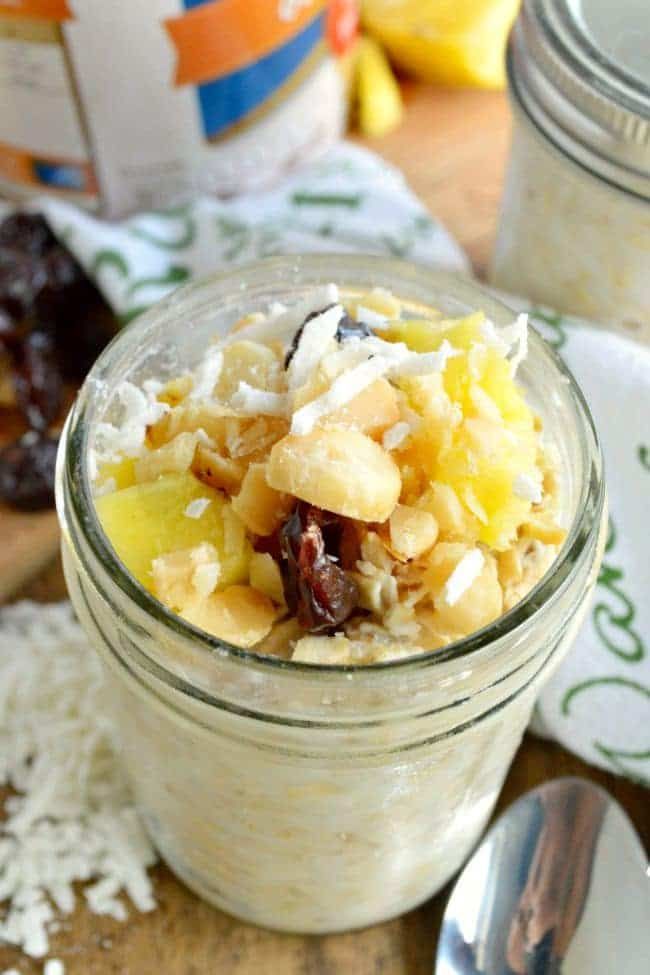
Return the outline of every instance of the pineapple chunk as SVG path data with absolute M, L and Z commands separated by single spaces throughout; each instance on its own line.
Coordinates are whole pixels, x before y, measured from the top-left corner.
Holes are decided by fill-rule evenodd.
M 535 466 L 537 449 L 534 417 L 513 377 L 509 362 L 499 351 L 485 344 L 482 333 L 484 314 L 477 312 L 463 319 L 434 321 L 416 320 L 394 322 L 386 334 L 387 339 L 404 342 L 418 352 L 434 351 L 445 338 L 461 353 L 448 361 L 443 374 L 406 380 L 402 384 L 412 406 L 423 416 L 423 421 L 403 459 L 403 463 L 422 467 L 432 480 L 451 489 L 466 511 L 469 535 L 499 550 L 506 549 L 530 514 L 530 503 L 516 496 L 512 487 L 516 475 Z M 460 518 L 456 511 L 449 534 L 459 534 Z M 428 500 L 423 504 L 436 515 Z M 441 532 L 448 531 L 441 521 Z
M 108 482 L 112 483 L 113 490 L 119 490 L 123 488 L 129 487 L 135 483 L 135 467 L 136 459 L 131 457 L 127 457 L 117 461 L 107 461 L 102 463 L 99 468 L 97 479 L 97 488 Z
M 276 608 L 268 597 L 250 586 L 242 585 L 233 585 L 221 591 L 214 593 L 206 599 L 198 597 L 184 607 L 181 615 L 189 622 L 201 629 L 227 642 L 244 648 L 253 646 L 269 634 L 278 613 Z
M 466 416 L 476 415 L 476 407 L 472 400 L 470 390 L 473 384 L 479 385 L 496 406 L 508 426 L 526 431 L 532 431 L 534 423 L 533 415 L 512 375 L 509 361 L 496 349 L 483 346 L 484 350 L 480 356 L 474 354 L 484 341 L 481 330 L 486 318 L 481 311 L 462 319 L 433 321 L 427 320 L 407 320 L 395 322 L 381 336 L 390 341 L 401 341 L 414 350 L 420 352 L 436 351 L 445 339 L 456 349 L 461 350 L 463 354 L 448 360 L 442 377 L 444 388 L 451 400 L 461 406 Z
M 192 548 L 209 541 L 216 549 L 221 566 L 220 585 L 225 586 L 247 578 L 250 547 L 246 541 L 243 526 L 239 522 L 239 533 L 234 532 L 232 522 L 236 518 L 220 493 L 201 483 L 189 473 L 163 475 L 158 480 L 131 486 L 97 498 L 95 503 L 100 522 L 117 554 L 131 574 L 147 589 L 153 590 L 152 562 L 162 555 L 182 549 Z M 190 502 L 206 498 L 211 502 L 198 518 L 188 517 L 185 512 Z

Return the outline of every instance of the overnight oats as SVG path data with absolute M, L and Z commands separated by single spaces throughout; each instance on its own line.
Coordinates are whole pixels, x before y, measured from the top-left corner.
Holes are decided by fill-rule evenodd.
M 60 458 L 58 504 L 64 530 L 64 561 L 71 597 L 110 674 L 111 702 L 139 809 L 163 857 L 189 886 L 223 909 L 256 923 L 296 931 L 330 931 L 361 926 L 401 913 L 437 891 L 460 865 L 485 826 L 542 684 L 571 643 L 596 576 L 603 540 L 604 500 L 599 451 L 586 409 L 572 379 L 527 323 L 469 284 L 388 260 L 326 257 L 268 261 L 181 291 L 125 331 L 97 363 L 68 422 Z

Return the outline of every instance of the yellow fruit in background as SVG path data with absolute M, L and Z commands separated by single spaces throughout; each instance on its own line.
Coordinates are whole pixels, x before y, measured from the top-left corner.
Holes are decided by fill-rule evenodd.
M 151 571 L 152 561 L 162 555 L 181 549 L 190 549 L 204 542 L 210 542 L 216 549 L 221 567 L 219 587 L 242 581 L 247 577 L 250 548 L 243 525 L 230 510 L 230 505 L 219 492 L 201 483 L 190 473 L 163 475 L 155 481 L 134 485 L 96 498 L 96 509 L 103 528 L 117 554 L 130 572 L 145 588 L 152 589 L 153 581 Z M 190 517 L 186 512 L 191 502 L 206 498 L 210 501 L 199 517 Z
M 410 74 L 425 80 L 455 86 L 475 86 L 489 88 L 502 88 L 505 84 L 504 52 L 508 33 L 518 9 L 519 0 L 362 0 L 362 24 L 386 49 L 394 62 Z
M 361 37 L 356 46 L 356 71 L 353 97 L 356 97 L 359 128 L 364 135 L 372 137 L 379 137 L 387 133 L 401 121 L 403 110 L 400 90 L 389 63 L 381 47 L 369 37 Z

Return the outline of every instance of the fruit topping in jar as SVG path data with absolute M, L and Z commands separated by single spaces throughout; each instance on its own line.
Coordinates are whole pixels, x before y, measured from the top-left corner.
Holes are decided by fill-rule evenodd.
M 116 421 L 98 424 L 91 443 L 97 511 L 106 534 L 128 571 L 161 602 L 196 626 L 229 643 L 306 663 L 369 664 L 439 649 L 487 625 L 520 601 L 549 568 L 565 535 L 559 524 L 559 480 L 554 453 L 544 442 L 541 422 L 527 402 L 516 372 L 527 351 L 527 320 L 521 315 L 507 328 L 498 328 L 480 311 L 452 320 L 432 310 L 416 316 L 393 295 L 382 289 L 349 296 L 330 285 L 317 288 L 294 307 L 274 305 L 265 313 L 252 311 L 210 345 L 191 371 L 137 387 L 126 382 L 115 391 Z

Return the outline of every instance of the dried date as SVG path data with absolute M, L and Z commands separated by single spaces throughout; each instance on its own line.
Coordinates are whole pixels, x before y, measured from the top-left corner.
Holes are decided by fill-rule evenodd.
M 368 337 L 374 334 L 370 327 L 365 323 L 354 319 L 345 312 L 338 325 L 335 337 L 339 343 L 350 338 L 356 338 L 360 339 Z
M 355 583 L 338 562 L 337 551 L 342 536 L 343 524 L 339 517 L 310 505 L 300 502 L 281 530 L 280 537 L 284 560 L 284 585 L 287 604 L 303 628 L 312 632 L 323 632 L 335 628 L 349 617 L 357 605 L 358 591 Z
M 17 442 L 0 450 L 0 499 L 21 510 L 34 511 L 51 507 L 54 502 L 54 479 L 57 449 L 57 441 L 51 438 L 43 437 L 30 433 Z
M 32 440 L 24 440 L 4 449 L 0 466 L 0 497 L 17 507 L 33 509 L 50 505 L 53 500 L 52 488 L 56 445 L 43 435 L 59 413 L 63 392 L 63 377 L 79 381 L 115 331 L 116 322 L 106 302 L 70 252 L 57 240 L 40 214 L 17 212 L 0 221 L 0 353 L 10 368 L 15 398 L 31 429 L 39 434 Z
M 17 212 L 6 217 L 0 224 L 0 247 L 10 247 L 29 255 L 40 256 L 44 254 L 55 244 L 56 240 L 43 216 L 39 213 Z
M 48 333 L 40 331 L 32 331 L 24 338 L 14 373 L 14 386 L 17 402 L 31 428 L 40 431 L 45 430 L 56 417 L 61 406 L 63 391 L 63 385 L 57 359 L 57 354 L 54 339 Z

